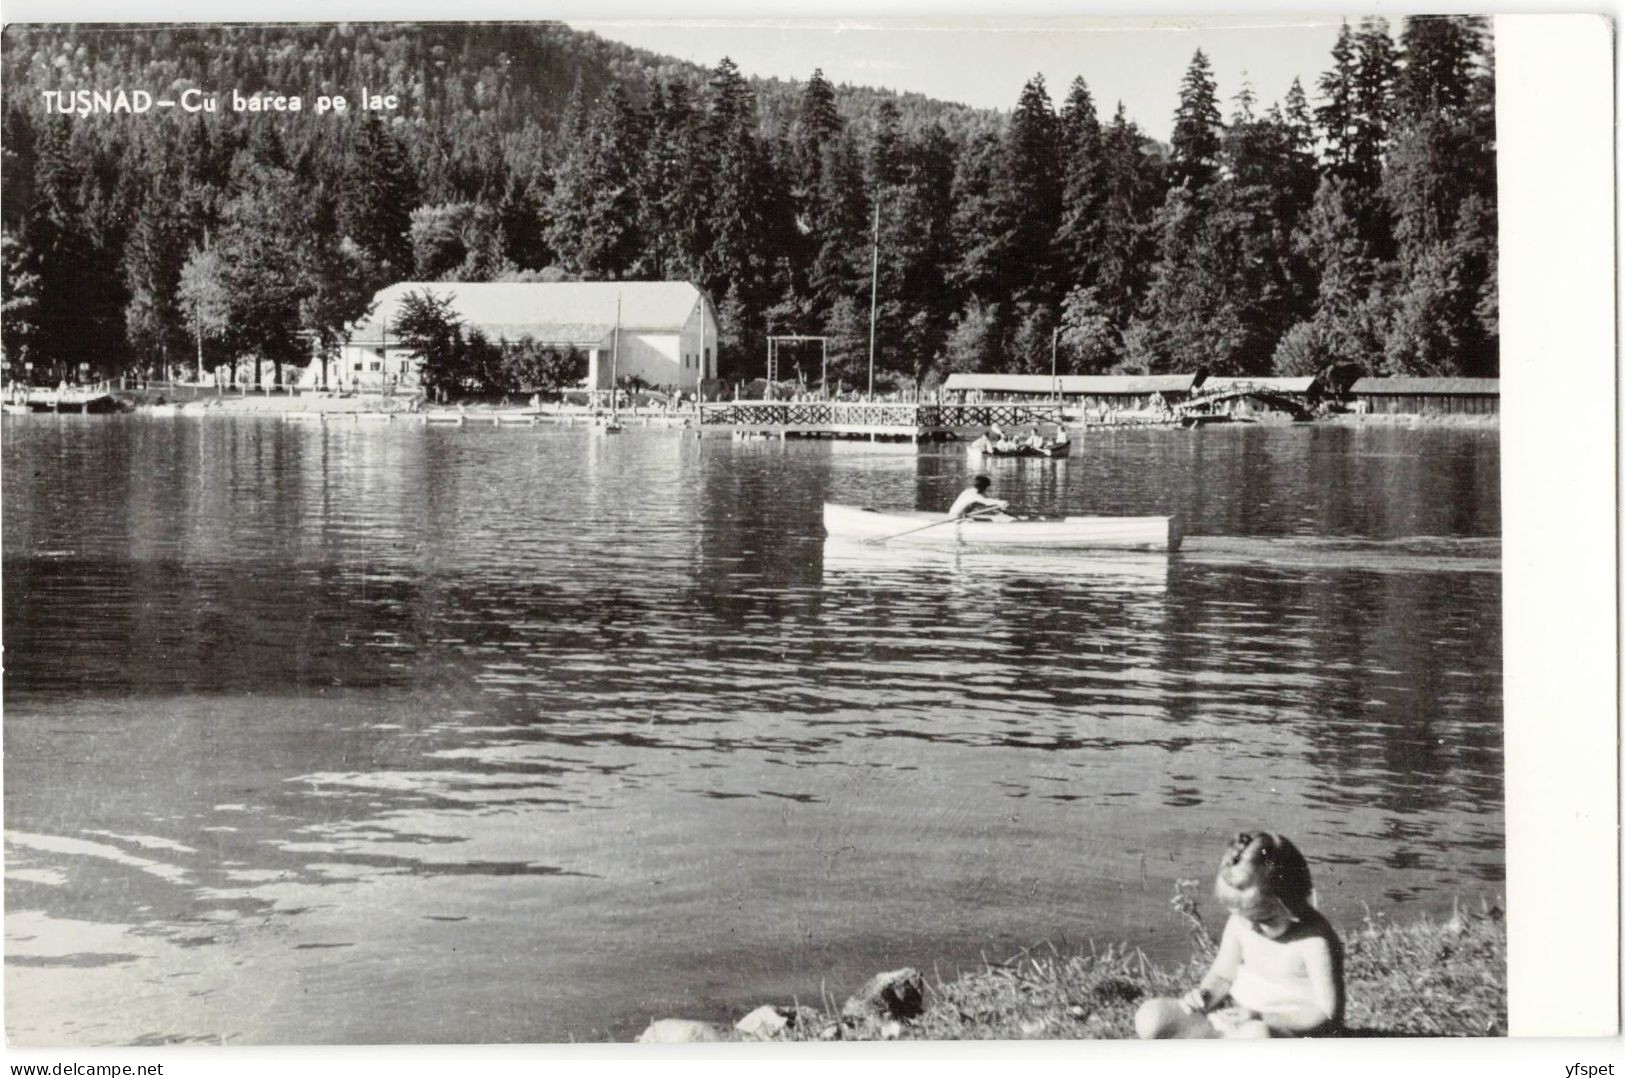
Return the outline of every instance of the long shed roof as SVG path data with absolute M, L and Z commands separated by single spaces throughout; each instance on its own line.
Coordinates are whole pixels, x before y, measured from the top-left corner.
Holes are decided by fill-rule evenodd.
M 1410 395 L 1427 396 L 1499 395 L 1499 380 L 1494 378 L 1430 377 L 1362 377 L 1354 383 L 1350 391 L 1357 395 Z
M 454 308 L 468 326 L 481 329 L 489 337 L 513 340 L 526 335 L 551 343 L 595 344 L 611 333 L 617 322 L 617 303 L 619 299 L 619 323 L 624 330 L 679 332 L 702 299 L 698 288 L 687 282 L 398 282 L 376 293 L 372 313 L 353 328 L 350 337 L 358 343 L 384 340 L 386 326 L 392 326 L 407 293 L 431 293 L 437 297 L 451 297 Z
M 1189 392 L 1194 375 L 1063 375 L 1053 378 L 1049 375 L 972 373 L 951 373 L 943 386 L 946 391 L 979 390 L 989 392 L 1042 394 L 1057 392 L 1074 395 L 1137 395 L 1158 392 Z

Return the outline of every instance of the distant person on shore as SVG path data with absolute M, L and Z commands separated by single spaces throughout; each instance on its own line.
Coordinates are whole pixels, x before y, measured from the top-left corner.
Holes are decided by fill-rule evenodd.
M 986 493 L 992 483 L 987 475 L 977 475 L 970 486 L 960 494 L 949 510 L 949 519 L 956 519 L 989 510 L 1002 511 L 1008 509 L 1008 503 L 1000 499 L 988 497 Z
M 1222 858 L 1214 894 L 1230 911 L 1215 960 L 1199 986 L 1180 999 L 1154 998 L 1141 1005 L 1135 1019 L 1136 1032 L 1144 1039 L 1248 1038 L 1335 1035 L 1341 1032 L 1345 1007 L 1342 945 L 1331 924 L 1312 906 L 1312 881 L 1306 860 L 1291 842 L 1280 835 L 1262 832 L 1239 834 Z

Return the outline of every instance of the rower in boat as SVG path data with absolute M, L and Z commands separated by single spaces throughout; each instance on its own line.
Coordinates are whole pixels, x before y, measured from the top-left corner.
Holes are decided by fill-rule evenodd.
M 1010 519 L 1004 512 L 1008 507 L 1008 501 L 986 496 L 992 480 L 986 475 L 977 475 L 974 479 L 972 485 L 961 492 L 949 511 L 949 519 L 964 518 L 972 514 L 995 511 L 996 515 L 982 519 Z

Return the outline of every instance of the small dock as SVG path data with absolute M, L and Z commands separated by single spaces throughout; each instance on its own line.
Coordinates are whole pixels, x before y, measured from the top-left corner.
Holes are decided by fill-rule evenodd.
M 118 402 L 106 385 L 93 387 L 73 387 L 54 389 L 35 387 L 10 386 L 4 396 L 9 411 L 24 409 L 33 412 L 103 414 L 119 411 Z
M 804 401 L 737 401 L 700 404 L 696 432 L 699 436 L 726 435 L 741 437 L 831 438 L 919 442 L 945 440 L 977 434 L 994 425 L 1010 428 L 1064 422 L 1060 403 L 995 403 L 961 404 L 827 401 Z

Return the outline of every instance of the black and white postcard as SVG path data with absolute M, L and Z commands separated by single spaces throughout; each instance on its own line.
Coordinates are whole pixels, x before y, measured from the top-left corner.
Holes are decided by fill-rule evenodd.
M 5 1033 L 19 1061 L 41 1049 L 619 1043 L 737 1042 L 1092 1041 L 1107 1039 L 1462 1038 L 1617 1034 L 1618 885 L 1609 26 L 1602 18 L 1351 15 L 1290 18 L 228 22 L 9 23 L 0 44 L 3 474 Z M 1581 101 L 1542 115 L 1534 87 Z

